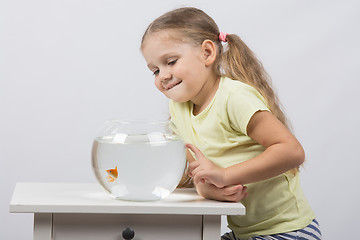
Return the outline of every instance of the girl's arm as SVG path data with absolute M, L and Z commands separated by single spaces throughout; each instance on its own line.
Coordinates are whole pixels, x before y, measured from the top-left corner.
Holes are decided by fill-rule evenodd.
M 218 187 L 240 184 L 245 184 L 271 178 L 301 165 L 305 158 L 304 150 L 299 142 L 285 126 L 273 115 L 267 111 L 259 111 L 253 115 L 248 125 L 247 130 L 249 136 L 254 140 L 266 148 L 264 152 L 254 158 L 227 168 L 221 168 L 217 166 L 203 156 L 199 149 L 192 145 L 186 145 L 197 155 L 197 161 L 190 164 L 190 170 L 195 184 L 201 182 L 205 182 L 213 184 Z
M 221 201 L 236 202 L 238 202 L 248 196 L 247 187 L 240 184 L 232 186 L 227 186 L 222 188 L 218 188 L 218 187 L 212 184 L 206 183 L 199 183 L 195 185 L 197 191 L 199 195 L 203 196 L 204 198 Z

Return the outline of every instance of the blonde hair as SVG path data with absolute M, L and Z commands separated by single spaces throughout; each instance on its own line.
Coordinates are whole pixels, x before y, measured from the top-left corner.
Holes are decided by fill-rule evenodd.
M 214 72 L 219 76 L 223 75 L 232 79 L 241 81 L 257 89 L 266 100 L 269 108 L 273 115 L 277 117 L 290 131 L 291 129 L 290 125 L 281 107 L 278 97 L 272 88 L 271 79 L 265 70 L 261 62 L 257 59 L 255 55 L 246 44 L 242 41 L 240 37 L 234 34 L 228 34 L 226 38 L 226 50 L 219 39 L 220 30 L 213 19 L 200 9 L 189 7 L 183 7 L 166 13 L 153 21 L 148 27 L 143 35 L 141 44 L 143 45 L 145 40 L 148 35 L 164 30 L 172 30 L 180 38 L 195 46 L 200 46 L 205 40 L 209 40 L 213 41 L 217 49 L 217 56 L 214 65 Z M 184 176 L 182 182 L 186 183 L 185 186 L 190 184 L 189 179 Z M 290 172 L 296 173 L 298 169 L 294 169 Z

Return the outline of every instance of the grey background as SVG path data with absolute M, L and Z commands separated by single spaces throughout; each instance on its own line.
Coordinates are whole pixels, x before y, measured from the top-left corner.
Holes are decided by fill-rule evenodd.
M 93 137 L 102 123 L 109 118 L 165 118 L 167 114 L 167 100 L 156 90 L 151 73 L 147 68 L 139 49 L 141 36 L 148 24 L 161 14 L 176 7 L 189 6 L 200 7 L 213 17 L 223 32 L 239 34 L 258 56 L 272 77 L 274 86 L 294 127 L 296 135 L 305 148 L 307 160 L 301 171 L 304 190 L 317 215 L 323 231 L 324 239 L 348 239 L 357 232 L 360 194 L 358 189 L 359 155 L 359 114 L 358 105 L 360 38 L 360 1 L 282 1 L 278 0 L 232 1 L 181 1 L 59 0 L 26 0 L 10 1 L 0 0 L 0 192 L 0 239 L 32 239 L 32 214 L 9 214 L 9 203 L 16 182 L 96 182 L 90 163 L 90 153 Z M 227 228 L 223 222 L 223 232 Z

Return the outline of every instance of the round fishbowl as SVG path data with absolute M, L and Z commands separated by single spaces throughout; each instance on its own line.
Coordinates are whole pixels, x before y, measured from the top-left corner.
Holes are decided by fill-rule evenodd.
M 173 134 L 169 126 L 169 121 L 133 121 L 109 120 L 104 123 L 94 140 L 92 151 L 92 165 L 96 178 L 103 188 L 109 192 L 111 196 L 117 199 L 137 201 L 146 201 L 159 200 L 165 198 L 173 192 L 181 179 L 186 165 L 186 159 L 185 146 L 183 141 Z

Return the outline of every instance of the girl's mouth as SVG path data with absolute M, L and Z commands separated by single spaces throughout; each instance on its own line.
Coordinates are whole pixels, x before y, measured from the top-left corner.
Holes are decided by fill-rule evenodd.
M 182 83 L 182 81 L 177 82 L 173 83 L 172 83 L 167 86 L 166 85 L 166 90 L 169 90 Z

